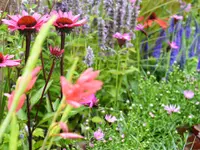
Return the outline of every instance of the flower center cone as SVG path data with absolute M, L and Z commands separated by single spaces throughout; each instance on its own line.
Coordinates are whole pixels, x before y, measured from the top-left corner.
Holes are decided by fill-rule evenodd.
M 25 25 L 27 27 L 32 27 L 36 25 L 37 23 L 37 22 L 34 17 L 30 16 L 23 16 L 22 19 L 21 17 L 17 23 L 18 26 Z
M 73 22 L 73 21 L 67 18 L 61 17 L 62 18 L 58 18 L 56 21 L 57 24 L 62 24 L 63 25 L 68 24 L 72 24 Z

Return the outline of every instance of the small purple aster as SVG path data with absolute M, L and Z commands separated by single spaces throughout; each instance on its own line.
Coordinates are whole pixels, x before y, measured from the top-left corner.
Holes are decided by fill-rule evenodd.
M 100 129 L 98 129 L 98 130 L 94 132 L 94 136 L 96 140 L 102 140 L 104 138 L 104 134 L 102 130 Z
M 192 99 L 194 96 L 194 92 L 190 90 L 185 90 L 184 93 L 184 97 L 188 99 Z
M 171 113 L 178 112 L 176 113 L 180 112 L 180 106 L 175 107 L 177 106 L 175 105 L 165 105 L 164 108 L 166 110 L 168 114 L 173 114 Z
M 117 119 L 115 116 L 110 115 L 106 115 L 105 118 L 108 122 L 113 123 L 118 120 Z

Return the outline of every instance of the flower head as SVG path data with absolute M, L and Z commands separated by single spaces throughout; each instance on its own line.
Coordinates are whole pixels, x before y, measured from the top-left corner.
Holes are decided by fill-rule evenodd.
M 190 90 L 185 90 L 184 93 L 185 98 L 190 99 L 192 99 L 194 96 L 194 92 Z
M 64 49 L 60 50 L 60 48 L 58 47 L 54 47 L 50 46 L 49 48 L 51 55 L 57 58 L 61 57 L 64 52 Z
M 63 31 L 68 33 L 69 32 L 75 27 L 81 26 L 85 24 L 86 23 L 86 19 L 83 19 L 79 21 L 78 20 L 80 16 L 80 14 L 74 16 L 72 15 L 72 11 L 66 12 L 62 12 L 60 9 L 57 13 L 57 11 L 54 11 L 50 14 L 52 15 L 56 15 L 57 17 L 56 22 L 55 20 L 54 25 L 58 31 L 59 30 L 61 32 Z
M 178 49 L 179 48 L 176 44 L 175 42 L 168 42 L 168 43 L 170 47 L 170 48 L 174 49 Z
M 91 108 L 96 105 L 97 105 L 98 101 L 96 97 L 95 98 L 95 94 L 92 94 L 88 96 L 83 98 L 86 103 L 83 102 L 82 104 L 87 105 Z
M 105 118 L 108 122 L 112 123 L 118 120 L 117 119 L 115 116 L 110 115 L 106 115 Z
M 19 60 L 12 60 L 10 59 L 14 57 L 14 55 L 6 55 L 4 56 L 0 51 L 0 68 L 3 67 L 11 67 L 20 65 L 21 60 L 17 59 Z
M 15 92 L 14 90 L 11 94 L 5 93 L 4 95 L 8 97 L 8 108 L 10 111 L 10 109 L 12 105 Z M 26 97 L 26 95 L 24 94 L 22 95 L 21 96 L 19 102 L 17 106 L 16 111 L 17 112 L 21 109 L 24 104 Z
M 183 16 L 175 15 L 173 15 L 169 18 L 173 18 L 177 20 L 183 20 Z
M 102 88 L 103 83 L 100 81 L 94 79 L 99 75 L 99 71 L 94 71 L 92 70 L 94 69 L 90 68 L 88 69 L 82 73 L 75 84 L 73 84 L 66 80 L 63 76 L 59 79 L 61 79 L 61 84 L 63 95 L 65 96 L 66 100 L 66 102 L 76 108 L 76 107 L 80 107 L 82 104 L 91 103 L 91 99 L 87 98 L 86 97 L 90 96 L 95 93 Z
M 124 45 L 126 41 L 130 41 L 131 39 L 131 38 L 130 34 L 126 33 L 122 34 L 118 32 L 116 32 L 113 36 L 114 39 L 115 37 L 118 41 L 118 43 L 120 47 Z
M 94 132 L 94 136 L 96 140 L 102 140 L 104 138 L 104 134 L 102 130 L 100 129 L 98 129 L 98 130 Z
M 190 11 L 192 7 L 191 3 L 188 4 L 184 2 L 181 2 L 181 10 L 182 8 L 185 12 L 189 12 Z
M 22 33 L 26 32 L 24 31 L 31 32 L 39 31 L 39 30 L 44 23 L 48 20 L 48 15 L 41 16 L 40 14 L 36 13 L 32 14 L 34 15 L 29 15 L 26 11 L 22 11 L 22 15 L 19 14 L 11 16 L 12 15 L 8 15 L 8 16 L 10 19 L 11 20 L 3 19 L 2 18 L 3 23 L 8 25 L 8 28 L 12 31 L 18 30 L 22 32 L 20 33 Z
M 169 113 L 167 114 L 172 114 L 174 112 L 180 112 L 180 106 L 176 107 L 176 105 L 166 105 L 165 107 L 164 105 L 164 109 Z
M 144 25 L 140 24 L 136 25 L 135 29 L 136 31 L 140 31 L 144 29 Z
M 145 21 L 144 23 L 144 27 L 147 28 L 152 26 L 153 22 L 157 23 L 158 25 L 164 29 L 166 29 L 168 26 L 167 22 L 157 17 L 156 13 L 154 12 L 152 12 Z M 142 17 L 140 17 L 139 16 L 138 21 L 143 21 L 144 19 L 143 15 Z
M 78 134 L 69 132 L 68 127 L 64 122 L 61 122 L 59 123 L 61 130 L 62 128 L 63 132 L 59 134 L 53 135 L 55 136 L 59 136 L 65 139 L 77 139 L 82 138 L 84 137 Z

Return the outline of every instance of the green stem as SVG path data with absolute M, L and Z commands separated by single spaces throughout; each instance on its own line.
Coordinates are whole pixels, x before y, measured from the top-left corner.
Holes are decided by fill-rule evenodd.
M 69 105 L 67 105 L 67 107 L 64 112 L 61 118 L 60 122 L 65 122 L 65 121 L 67 118 L 69 113 L 72 109 L 73 108 Z M 47 150 L 50 150 L 54 140 L 54 137 L 52 137 L 49 143 L 48 148 Z M 60 129 L 58 128 L 56 128 L 54 132 L 54 134 L 57 134 L 58 133 Z

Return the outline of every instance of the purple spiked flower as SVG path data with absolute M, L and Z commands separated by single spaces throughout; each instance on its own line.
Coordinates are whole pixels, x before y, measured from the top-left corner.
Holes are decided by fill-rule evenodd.
M 198 59 L 197 70 L 199 73 L 200 69 L 200 57 Z
M 166 38 L 166 34 L 165 30 L 162 29 L 160 32 L 160 35 L 157 40 L 155 45 L 154 50 L 152 54 L 152 56 L 158 59 L 160 56 L 162 47 L 162 43 L 165 39 Z
M 189 16 L 186 22 L 185 31 L 185 35 L 187 39 L 189 39 L 191 34 L 191 30 L 190 26 L 192 18 L 190 17 L 192 16 Z
M 143 54 L 143 58 L 146 59 L 148 59 L 148 48 L 149 50 L 148 40 L 146 37 L 142 42 L 141 46 L 141 50 Z

